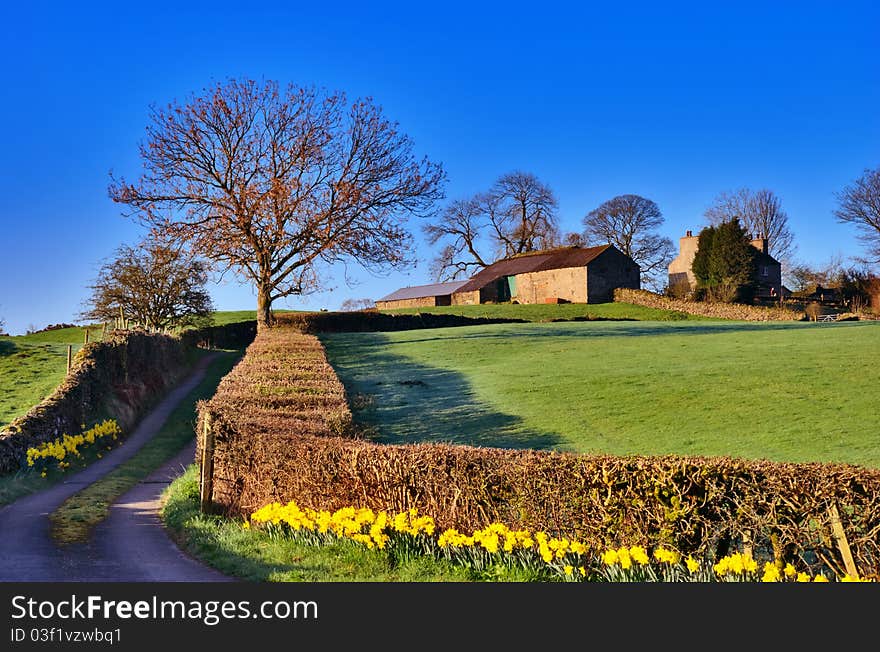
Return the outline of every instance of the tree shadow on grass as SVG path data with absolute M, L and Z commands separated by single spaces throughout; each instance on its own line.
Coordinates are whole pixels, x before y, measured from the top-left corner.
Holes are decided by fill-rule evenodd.
M 330 360 L 345 387 L 355 421 L 374 430 L 373 440 L 382 443 L 406 443 L 439 442 L 489 447 L 545 449 L 556 447 L 563 441 L 557 433 L 536 431 L 525 426 L 521 417 L 496 411 L 480 400 L 466 376 L 457 372 L 417 363 L 406 357 L 394 354 L 384 345 L 390 340 L 386 335 L 377 334 L 370 337 L 369 342 L 333 339 L 324 342 Z
M 18 349 L 15 343 L 9 340 L 4 339 L 0 339 L 0 357 L 6 356 L 13 353 Z

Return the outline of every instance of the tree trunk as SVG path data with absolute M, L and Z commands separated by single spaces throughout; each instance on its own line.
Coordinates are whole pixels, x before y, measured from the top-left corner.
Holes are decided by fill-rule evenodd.
M 268 328 L 272 325 L 271 301 L 270 291 L 261 287 L 258 288 L 257 307 L 257 326 L 259 332 Z

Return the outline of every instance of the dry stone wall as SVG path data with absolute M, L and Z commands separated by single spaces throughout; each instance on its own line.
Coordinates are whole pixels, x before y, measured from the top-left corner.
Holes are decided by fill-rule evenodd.
M 678 311 L 701 316 L 747 321 L 799 321 L 804 319 L 804 313 L 783 307 L 768 307 L 737 304 L 698 302 L 670 298 L 644 290 L 638 290 L 619 288 L 614 291 L 614 301 L 629 303 L 667 310 Z

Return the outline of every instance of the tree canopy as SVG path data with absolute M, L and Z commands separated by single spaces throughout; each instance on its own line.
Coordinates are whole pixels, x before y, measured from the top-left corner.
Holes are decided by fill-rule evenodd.
M 113 258 L 101 267 L 96 281 L 90 287 L 92 292 L 88 309 L 81 315 L 85 319 L 109 322 L 121 317 L 151 330 L 163 330 L 168 328 L 207 323 L 213 310 L 211 298 L 205 288 L 208 279 L 209 265 L 189 253 L 169 244 L 152 240 L 133 247 L 124 244 L 117 249 Z
M 705 227 L 699 234 L 698 247 L 692 265 L 692 270 L 697 280 L 697 289 L 709 300 L 726 302 L 745 301 L 751 298 L 754 290 L 754 279 L 757 251 L 751 244 L 750 236 L 740 224 L 737 218 L 717 225 Z
M 368 98 L 348 102 L 344 94 L 291 85 L 282 89 L 276 81 L 232 80 L 212 86 L 185 102 L 152 109 L 150 126 L 139 151 L 145 173 L 135 183 L 113 177 L 109 189 L 111 199 L 128 207 L 128 213 L 146 224 L 154 235 L 187 245 L 222 269 L 233 271 L 256 286 L 258 327 L 263 328 L 271 323 L 271 303 L 278 298 L 311 292 L 321 285 L 320 265 L 351 260 L 371 269 L 409 265 L 412 238 L 405 225 L 408 215 L 431 215 L 434 202 L 442 197 L 443 167 L 412 154 L 413 142 Z
M 667 268 L 674 255 L 674 246 L 670 238 L 660 235 L 657 230 L 665 222 L 661 212 L 655 201 L 633 194 L 615 196 L 588 213 L 583 219 L 585 241 L 595 244 L 610 243 L 635 261 L 640 267 L 642 283 L 660 290 L 667 278 Z
M 769 247 L 768 253 L 788 266 L 796 249 L 794 238 L 789 226 L 788 216 L 782 206 L 781 201 L 771 190 L 761 189 L 753 191 L 747 188 L 742 188 L 732 192 L 722 192 L 715 199 L 713 204 L 704 213 L 710 224 L 716 226 L 738 217 L 743 228 L 753 239 L 762 237 L 767 239 Z
M 432 264 L 433 275 L 439 280 L 450 280 L 469 275 L 501 258 L 556 246 L 559 241 L 557 217 L 557 200 L 552 190 L 532 173 L 517 171 L 500 176 L 490 189 L 468 198 L 454 200 L 448 204 L 442 213 L 423 228 L 431 245 L 441 244 L 441 249 Z

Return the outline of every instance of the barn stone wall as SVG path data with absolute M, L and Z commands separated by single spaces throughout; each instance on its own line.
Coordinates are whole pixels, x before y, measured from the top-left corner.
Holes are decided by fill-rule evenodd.
M 443 304 L 437 302 L 436 297 L 423 297 L 390 301 L 376 301 L 376 308 L 379 310 L 406 308 L 433 307 L 437 305 L 449 305 Z
M 472 305 L 481 303 L 481 293 L 478 289 L 474 291 L 453 293 L 451 297 L 451 305 Z
M 640 268 L 632 259 L 612 248 L 610 248 L 589 263 L 587 270 L 587 303 L 595 303 L 610 302 L 614 300 L 614 290 L 618 288 L 640 289 Z
M 516 276 L 517 298 L 518 303 L 529 304 L 544 303 L 547 298 L 559 298 L 574 303 L 587 303 L 587 271 L 585 267 L 573 267 L 520 274 Z

